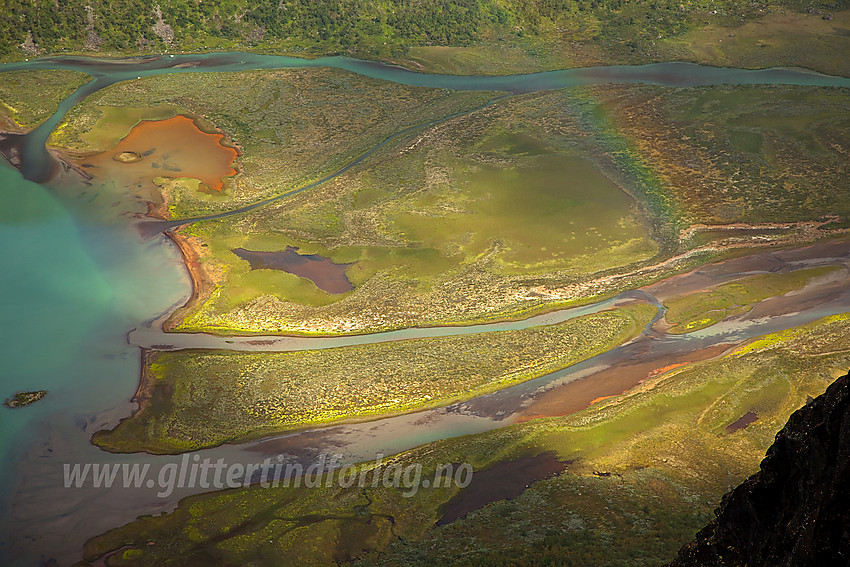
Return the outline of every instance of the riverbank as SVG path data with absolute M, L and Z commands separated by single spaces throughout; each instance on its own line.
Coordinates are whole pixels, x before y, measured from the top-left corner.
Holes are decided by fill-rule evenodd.
M 509 242 L 507 246 L 497 243 L 488 249 L 480 244 L 491 242 L 490 233 L 481 235 L 469 250 L 464 251 L 464 246 L 457 248 L 457 240 L 464 234 L 438 227 L 447 212 L 400 199 L 393 213 L 397 218 L 412 207 L 418 207 L 416 215 L 402 218 L 404 222 L 383 234 L 379 230 L 366 233 L 363 229 L 371 225 L 384 226 L 386 218 L 371 210 L 363 212 L 358 204 L 352 212 L 343 207 L 337 211 L 327 212 L 337 204 L 317 198 L 319 202 L 303 208 L 302 213 L 286 216 L 286 212 L 271 206 L 250 219 L 258 220 L 257 229 L 242 227 L 251 233 L 251 238 L 267 244 L 273 234 L 281 249 L 293 243 L 294 237 L 302 238 L 310 246 L 320 250 L 309 250 L 320 254 L 329 250 L 340 257 L 332 260 L 346 263 L 359 261 L 352 269 L 359 278 L 359 283 L 372 280 L 373 288 L 370 293 L 352 292 L 353 299 L 331 305 L 333 301 L 296 277 L 284 278 L 269 278 L 260 273 L 252 273 L 228 254 L 233 247 L 228 239 L 244 239 L 245 234 L 234 234 L 225 230 L 201 235 L 201 228 L 196 233 L 211 247 L 220 247 L 211 256 L 217 259 L 223 258 L 228 278 L 238 280 L 232 289 L 222 289 L 220 305 L 212 305 L 213 301 L 197 302 L 194 320 L 181 324 L 172 320 L 174 330 L 191 331 L 208 331 L 221 334 L 251 332 L 286 335 L 304 331 L 304 335 L 341 334 L 354 334 L 378 330 L 426 325 L 454 325 L 480 318 L 491 321 L 522 318 L 532 313 L 561 308 L 570 304 L 578 304 L 588 298 L 598 299 L 622 289 L 641 285 L 656 275 L 637 272 L 598 277 L 598 262 L 583 260 L 573 264 L 563 259 L 576 257 L 600 260 L 600 250 L 620 250 L 620 256 L 605 259 L 606 266 L 619 264 L 623 257 L 634 259 L 651 253 L 650 244 L 635 230 L 619 230 L 621 215 L 612 215 L 612 223 L 597 227 L 596 218 L 590 226 L 573 227 L 584 249 L 575 250 L 576 245 L 550 250 L 551 239 L 517 230 L 515 242 Z M 491 162 L 510 167 L 512 171 L 521 173 L 531 166 L 539 166 L 540 156 L 559 151 L 562 138 L 569 135 L 587 133 L 572 117 L 558 125 L 557 131 L 550 131 L 554 126 L 548 118 L 535 123 L 535 131 L 544 132 L 537 138 L 526 132 L 515 132 L 517 116 L 523 115 L 522 105 L 535 106 L 530 96 L 521 101 L 517 100 L 504 108 L 487 110 L 484 121 L 464 119 L 457 133 L 442 125 L 435 137 L 429 132 L 400 153 L 410 154 L 411 159 L 391 163 L 384 173 L 376 168 L 367 175 L 346 176 L 346 184 L 362 184 L 354 194 L 343 194 L 345 200 L 381 202 L 381 208 L 387 208 L 386 196 L 368 189 L 389 183 L 402 166 L 406 170 L 422 161 L 445 157 L 438 153 L 447 149 L 446 138 L 461 139 L 465 132 L 485 133 L 483 147 L 466 144 L 450 147 L 472 153 L 472 159 L 451 164 L 458 169 L 486 167 Z M 196 106 L 205 104 L 203 100 L 194 100 L 186 85 L 177 93 L 169 91 L 172 87 L 177 88 L 183 83 L 210 85 L 213 78 L 206 76 L 206 82 L 202 81 L 199 74 L 195 75 L 153 80 L 146 77 L 140 81 L 127 81 L 98 95 L 98 105 L 112 105 L 133 96 L 133 100 L 161 101 L 165 90 L 174 96 L 187 97 Z M 501 183 L 494 183 L 493 175 L 483 177 L 463 176 L 448 180 L 465 183 L 477 189 L 479 185 L 486 189 L 498 186 L 508 206 L 502 207 L 494 214 L 484 215 L 479 219 L 483 226 L 499 225 L 502 220 L 513 220 L 513 225 L 524 226 L 526 218 L 516 219 L 509 215 L 518 209 L 507 191 L 502 191 Z M 334 81 L 342 80 L 351 91 L 368 87 L 371 93 L 395 96 L 393 107 L 414 92 L 421 94 L 421 89 L 390 89 L 385 83 L 376 87 L 369 81 L 354 80 L 334 72 L 326 73 L 311 69 L 309 75 L 320 75 L 321 92 Z M 304 77 L 309 73 L 291 72 L 278 74 L 252 71 L 244 76 L 263 83 L 262 95 L 274 96 L 280 76 L 304 86 L 315 85 L 315 77 L 305 82 Z M 256 155 L 267 161 L 266 151 L 280 151 L 273 138 L 291 134 L 295 129 L 286 127 L 262 135 L 264 142 L 251 150 Z M 423 177 L 429 182 L 435 180 L 435 187 L 427 187 L 433 201 L 441 204 L 444 191 L 437 185 L 446 179 L 446 171 L 430 167 Z M 239 60 L 237 65 L 235 57 L 249 54 L 217 54 L 210 64 L 238 68 L 242 65 L 266 65 L 271 63 L 261 60 L 254 62 Z M 659 81 L 654 71 L 635 79 L 631 74 L 611 69 L 610 81 Z M 604 237 L 610 238 L 612 245 L 594 248 L 583 241 L 580 234 L 591 234 L 593 229 L 599 230 Z M 345 61 L 333 60 L 326 63 L 344 67 L 349 65 L 354 72 L 371 73 L 380 78 L 386 78 L 372 67 L 368 68 Z M 714 257 L 715 247 L 703 246 L 695 255 L 704 254 L 705 258 L 685 261 L 683 269 Z M 233 93 L 248 93 L 241 76 L 234 75 L 227 89 Z M 441 275 L 468 266 L 469 262 L 484 259 L 489 265 L 476 265 L 461 277 Z M 393 75 L 397 70 L 380 68 L 388 80 L 415 82 L 422 77 L 409 78 L 411 74 L 399 77 Z M 568 160 L 571 167 L 588 174 L 597 172 L 587 170 L 584 163 L 565 154 L 558 156 Z M 377 310 L 372 307 L 387 297 L 392 297 L 397 304 L 394 310 Z M 226 105 L 215 106 L 210 103 L 211 116 L 217 119 L 227 116 Z M 547 174 L 556 179 L 564 178 L 563 171 L 557 170 L 547 166 L 534 172 Z M 259 125 L 252 122 L 244 130 L 245 139 L 255 140 Z M 511 274 L 508 278 L 490 278 L 487 271 L 490 266 Z M 542 104 L 561 103 L 554 92 L 550 95 L 537 97 Z M 430 297 L 420 297 L 420 290 L 429 286 L 442 292 Z M 760 235 L 755 236 L 760 239 L 756 244 L 778 242 L 783 238 Z M 333 141 L 340 150 L 350 151 L 352 147 L 348 138 L 340 144 L 338 139 Z M 462 201 L 451 205 L 449 211 L 467 213 Z M 403 273 L 403 277 L 388 277 L 379 282 L 375 275 L 388 275 L 393 270 Z M 359 248 L 341 250 L 340 243 L 362 242 Z M 728 80 L 724 77 L 717 78 L 712 75 L 717 69 L 704 70 L 709 80 Z M 570 81 L 550 75 L 545 79 L 569 85 Z M 531 275 L 542 284 L 533 286 L 526 285 Z M 408 229 L 420 235 L 418 239 L 405 237 Z M 277 173 L 286 168 L 277 163 L 278 167 L 263 169 Z M 357 231 L 340 232 L 337 228 L 355 226 Z M 183 56 L 174 59 L 174 66 L 184 65 Z M 528 88 L 539 89 L 548 88 L 546 84 L 535 84 Z M 199 308 L 210 304 L 210 313 L 201 313 Z M 387 156 L 376 154 L 376 167 Z M 444 272 L 435 278 L 435 267 L 445 268 Z M 234 305 L 233 297 L 245 299 L 241 305 Z M 457 259 L 457 250 L 463 251 L 467 258 Z M 725 247 L 748 246 L 746 242 L 740 242 Z M 265 116 L 258 107 L 255 120 Z M 330 97 L 330 106 L 336 106 L 339 101 Z M 452 83 L 457 77 L 439 77 Z M 467 84 L 457 84 L 456 88 L 472 88 Z M 388 193 L 407 191 L 403 186 Z M 663 274 L 670 267 L 662 266 L 658 272 Z M 287 205 L 299 202 L 294 198 L 286 201 Z M 308 131 L 316 131 L 317 126 L 311 123 Z M 537 271 L 532 274 L 525 267 L 534 267 Z M 214 80 L 220 82 L 225 79 L 217 74 Z M 540 211 L 531 211 L 530 216 L 537 217 Z M 599 186 L 605 188 L 604 179 L 599 179 Z M 440 223 L 429 222 L 433 218 L 442 219 Z M 94 110 L 85 116 L 99 116 Z M 65 122 L 74 128 L 74 119 Z M 782 76 L 778 76 L 777 81 L 790 80 Z M 339 137 L 350 138 L 352 131 Z M 565 281 L 573 282 L 568 285 L 556 285 Z M 172 198 L 167 207 L 176 206 Z M 587 274 L 592 279 L 588 282 L 584 279 Z M 342 113 L 335 107 L 335 116 Z M 489 120 L 495 117 L 492 129 Z M 669 84 L 679 84 L 675 78 Z M 447 103 L 440 102 L 439 107 L 443 108 Z M 534 246 L 522 246 L 530 241 Z M 406 254 L 398 253 L 401 246 Z M 282 60 L 279 64 L 293 64 Z M 284 223 L 282 230 L 276 223 Z M 523 177 L 522 182 L 526 184 L 529 180 Z M 505 299 L 500 304 L 495 298 Z M 531 181 L 537 175 L 529 175 Z M 340 183 L 332 189 L 340 189 Z M 561 236 L 556 230 L 553 236 Z M 476 292 L 488 289 L 488 293 Z M 446 314 L 441 318 L 434 314 Z M 248 114 L 239 114 L 240 119 Z M 304 136 L 297 141 L 307 140 Z M 437 108 L 430 108 L 432 114 Z M 465 301 L 459 301 L 460 294 Z M 279 214 L 279 218 L 269 219 Z
M 61 70 L 39 70 L 35 71 L 14 71 L 2 74 L 0 82 L 0 130 L 24 133 L 33 129 L 52 114 L 59 104 L 83 84 L 91 80 L 91 76 L 82 72 Z
M 402 452 L 378 466 L 366 460 L 354 472 L 421 466 L 421 478 L 430 480 L 440 463 L 470 463 L 477 474 L 498 464 L 549 451 L 568 464 L 564 473 L 532 484 L 515 499 L 493 503 L 446 526 L 434 526 L 460 488 L 433 489 L 421 484 L 411 498 L 401 496 L 410 486 L 362 487 L 317 479 L 310 490 L 290 485 L 265 488 L 258 485 L 186 498 L 172 514 L 148 516 L 89 541 L 84 555 L 91 561 L 117 550 L 132 549 L 131 565 L 187 563 L 204 556 L 237 563 L 251 560 L 259 553 L 296 562 L 306 554 L 321 564 L 334 565 L 342 553 L 379 565 L 449 563 L 461 553 L 487 564 L 538 557 L 596 565 L 602 559 L 627 566 L 651 558 L 660 565 L 703 523 L 728 487 L 753 473 L 783 422 L 810 397 L 818 396 L 850 364 L 847 315 L 822 319 L 710 359 L 661 372 L 625 394 L 601 402 L 568 417 L 536 420 L 476 435 L 443 440 Z M 203 512 L 206 540 L 188 549 L 178 544 L 197 532 L 197 518 Z M 726 427 L 757 407 L 759 420 L 743 430 L 728 432 Z M 298 524 L 298 537 L 292 537 L 290 523 L 266 521 L 270 513 Z M 256 458 L 275 453 L 254 446 Z M 346 443 L 345 431 L 330 440 Z M 343 534 L 362 534 L 356 541 Z M 287 448 L 285 438 L 275 448 Z M 611 547 L 614 538 L 625 544 Z
M 558 369 L 543 361 L 544 353 L 531 355 L 537 368 L 532 372 L 519 357 L 532 345 L 544 344 L 529 332 L 542 329 L 588 336 L 598 343 L 599 317 L 585 316 L 567 325 L 449 337 L 368 344 L 310 351 L 310 344 L 285 348 L 296 352 L 233 352 L 245 348 L 275 349 L 273 338 L 253 339 L 246 347 L 233 341 L 221 347 L 232 351 L 175 350 L 175 344 L 163 344 L 155 361 L 161 405 L 148 412 L 138 412 L 121 428 L 100 437 L 101 445 L 111 450 L 148 450 L 171 453 L 224 442 L 244 442 L 279 432 L 353 421 L 365 417 L 371 419 L 469 400 L 464 404 L 489 414 L 510 413 L 501 396 L 510 386 Z M 784 248 L 701 266 L 696 270 L 657 282 L 642 289 L 663 296 L 667 302 L 702 289 L 722 291 L 739 279 L 744 282 L 735 289 L 741 295 L 760 278 L 770 278 L 752 297 L 752 303 L 716 327 L 754 330 L 768 319 L 781 326 L 783 317 L 796 314 L 784 295 L 791 289 L 800 307 L 795 316 L 810 317 L 806 310 L 837 302 L 847 291 L 844 280 L 830 266 L 847 265 L 850 242 L 828 239 L 805 248 Z M 619 395 L 652 376 L 669 369 L 720 356 L 744 338 L 718 331 L 715 339 L 687 334 L 696 350 L 686 350 L 664 322 L 659 322 L 636 340 L 622 347 L 623 336 L 568 363 L 572 365 L 598 355 L 601 370 L 577 373 L 578 379 L 530 396 L 519 412 L 519 420 L 578 412 L 599 399 Z M 437 393 L 433 384 L 421 381 L 424 375 L 440 382 L 445 374 L 474 375 L 475 367 L 464 368 L 463 353 L 471 353 L 487 367 L 490 376 L 507 353 L 520 368 L 482 387 L 459 386 L 464 394 Z M 162 426 L 179 415 L 218 416 L 196 424 L 181 418 L 181 430 L 189 437 L 170 440 Z M 193 398 L 166 399 L 174 391 L 193 391 Z M 428 386 L 422 391 L 397 391 L 399 381 L 408 388 Z M 435 366 L 430 358 L 452 361 L 452 367 Z M 498 347 L 510 335 L 508 352 Z M 324 376 L 314 377 L 314 368 L 323 368 Z M 358 391 L 362 400 L 345 398 Z M 485 339 L 485 350 L 474 346 Z M 629 309 L 621 307 L 600 316 Z M 498 391 L 491 399 L 482 395 Z M 393 379 L 381 378 L 389 371 Z
M 555 325 L 451 337 L 430 338 L 286 353 L 188 350 L 158 353 L 149 363 L 142 391 L 152 390 L 155 403 L 138 412 L 110 432 L 100 432 L 95 440 L 100 447 L 115 452 L 176 453 L 228 443 L 237 443 L 285 432 L 338 423 L 350 423 L 445 406 L 506 388 L 570 366 L 603 353 L 638 336 L 657 312 L 654 306 L 635 304 L 584 316 Z
M 136 411 L 143 411 L 148 405 L 153 395 L 155 382 L 150 370 L 150 365 L 156 352 L 149 349 L 142 348 L 141 351 L 139 376 L 140 378 L 137 390 L 131 401 L 136 403 L 138 407 Z
M 162 327 L 164 332 L 173 332 L 187 315 L 194 311 L 209 298 L 221 280 L 221 275 L 211 274 L 209 264 L 203 263 L 202 258 L 208 254 L 207 249 L 198 239 L 184 233 L 179 229 L 165 231 L 164 235 L 172 241 L 179 250 L 192 284 L 191 294 L 186 303 L 173 311 L 163 323 Z
M 832 220 L 808 222 L 758 225 L 741 223 L 728 227 L 719 227 L 718 231 L 745 233 L 732 235 L 709 245 L 697 247 L 656 263 L 626 272 L 607 275 L 562 287 L 539 285 L 518 293 L 516 299 L 535 302 L 535 305 L 465 321 L 442 322 L 436 325 L 428 323 L 407 327 L 391 324 L 354 331 L 343 331 L 344 324 L 337 333 L 320 330 L 299 332 L 293 331 L 270 332 L 264 331 L 249 332 L 243 329 L 203 328 L 202 333 L 222 337 L 273 337 L 288 338 L 352 337 L 391 332 L 404 328 L 451 328 L 514 322 L 567 309 L 580 307 L 613 298 L 620 293 L 652 284 L 697 269 L 702 266 L 769 249 L 783 250 L 806 244 L 839 239 L 850 232 L 849 228 L 823 229 Z M 186 235 L 179 229 L 165 232 L 180 248 L 193 284 L 192 296 L 186 304 L 169 316 L 163 327 L 166 332 L 187 333 L 197 332 L 181 326 L 182 322 L 211 296 L 224 277 L 219 271 L 216 275 L 208 273 L 215 263 L 199 261 L 203 257 L 209 257 L 209 249 L 201 239 Z M 696 226 L 683 230 L 683 236 L 689 240 L 702 231 L 712 231 L 713 227 Z M 546 304 L 540 305 L 540 300 L 546 300 Z

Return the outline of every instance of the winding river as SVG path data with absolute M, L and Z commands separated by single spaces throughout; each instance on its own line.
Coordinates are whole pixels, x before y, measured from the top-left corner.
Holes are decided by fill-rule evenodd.
M 531 317 L 522 321 L 457 327 L 411 329 L 353 337 L 267 338 L 267 345 L 200 334 L 163 334 L 157 322 L 188 298 L 189 282 L 175 247 L 160 234 L 141 239 L 129 219 L 140 212 L 135 204 L 88 195 L 70 175 L 59 175 L 59 166 L 45 149 L 45 141 L 69 109 L 93 92 L 117 82 L 162 73 L 214 72 L 279 68 L 330 67 L 409 85 L 464 90 L 524 92 L 600 83 L 640 83 L 684 87 L 725 84 L 784 84 L 848 88 L 850 80 L 799 69 L 748 70 L 716 68 L 683 63 L 598 67 L 509 76 L 458 76 L 415 73 L 398 67 L 340 57 L 309 59 L 241 53 L 217 53 L 108 60 L 60 56 L 0 66 L 0 70 L 66 69 L 86 72 L 94 77 L 59 105 L 56 113 L 29 134 L 10 137 L 22 156 L 19 170 L 0 165 L 0 196 L 7 205 L 0 215 L 3 261 L 0 351 L 4 364 L 3 393 L 47 387 L 51 394 L 33 407 L 0 412 L 0 450 L 8 466 L 3 470 L 0 497 L 5 509 L 0 552 L 5 564 L 33 565 L 52 555 L 65 564 L 78 559 L 84 540 L 141 514 L 171 510 L 179 498 L 199 489 L 179 489 L 165 499 L 146 489 L 63 489 L 63 463 L 150 463 L 152 469 L 180 458 L 105 454 L 89 444 L 90 434 L 129 414 L 138 375 L 140 346 L 168 343 L 175 348 L 219 348 L 263 350 L 298 350 L 523 328 L 556 323 L 630 301 L 656 301 L 695 282 L 703 286 L 752 273 L 789 270 L 816 265 L 842 265 L 844 277 L 825 278 L 810 284 L 790 303 L 779 298 L 768 300 L 760 310 L 687 335 L 670 336 L 651 325 L 635 340 L 585 362 L 514 387 L 453 406 L 359 424 L 349 424 L 279 436 L 247 444 L 199 451 L 200 457 L 247 463 L 284 453 L 307 464 L 322 452 L 343 453 L 343 465 L 401 451 L 433 440 L 488 430 L 543 412 L 527 410 L 539 400 L 592 380 L 601 373 L 642 361 L 686 359 L 710 348 L 722 350 L 748 338 L 791 327 L 845 310 L 850 303 L 850 243 L 828 242 L 803 249 L 760 253 L 696 271 L 589 306 Z M 321 182 L 341 174 L 369 157 L 374 147 Z M 381 144 L 385 145 L 428 122 L 396 133 Z M 626 388 L 628 383 L 614 383 L 611 389 Z

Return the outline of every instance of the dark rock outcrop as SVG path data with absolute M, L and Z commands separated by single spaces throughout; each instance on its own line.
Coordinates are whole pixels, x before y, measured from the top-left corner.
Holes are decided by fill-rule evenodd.
M 695 541 L 682 548 L 671 567 L 712 566 L 850 566 L 850 373 L 831 385 L 826 392 L 793 414 L 768 451 L 759 471 L 725 496 L 716 512 L 716 518 L 697 534 Z

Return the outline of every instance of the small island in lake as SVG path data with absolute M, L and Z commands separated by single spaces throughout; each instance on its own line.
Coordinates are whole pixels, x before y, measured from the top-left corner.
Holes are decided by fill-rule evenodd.
M 47 394 L 47 390 L 37 390 L 39 391 L 22 392 L 18 392 L 11 398 L 7 398 L 4 403 L 5 406 L 11 408 L 15 408 L 27 406 L 39 401 Z
M 113 156 L 113 160 L 123 163 L 135 163 L 140 161 L 143 159 L 143 155 L 139 153 L 135 152 L 127 151 L 123 151 L 118 153 Z

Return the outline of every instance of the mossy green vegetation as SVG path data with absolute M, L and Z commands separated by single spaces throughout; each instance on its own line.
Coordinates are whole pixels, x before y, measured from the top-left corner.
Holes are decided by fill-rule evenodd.
M 51 134 L 50 143 L 69 150 L 87 153 L 98 153 L 107 151 L 115 147 L 121 139 L 127 136 L 134 126 L 145 120 L 165 120 L 180 113 L 175 106 L 160 103 L 142 107 L 126 106 L 117 103 L 113 105 L 98 104 L 97 111 L 88 110 L 88 105 L 92 104 L 90 96 L 68 112 L 75 118 L 71 121 L 68 114 Z M 102 95 L 100 91 L 91 96 Z
M 677 248 L 677 231 L 693 223 L 772 222 L 847 215 L 844 153 L 850 145 L 843 133 L 845 95 L 841 90 L 788 87 L 718 87 L 694 89 L 610 86 L 515 96 L 401 137 L 369 156 L 365 162 L 326 184 L 232 218 L 194 224 L 184 230 L 206 246 L 204 261 L 217 286 L 176 328 L 181 331 L 272 333 L 344 333 L 514 317 L 599 296 L 596 286 L 580 287 L 589 280 L 631 270 L 668 257 Z M 242 147 L 241 173 L 227 182 L 222 193 L 198 191 L 184 181 L 162 183 L 172 217 L 184 217 L 226 210 L 298 188 L 333 171 L 404 126 L 475 108 L 489 97 L 484 93 L 458 93 L 393 85 L 330 69 L 312 69 L 158 76 L 126 82 L 97 93 L 71 112 L 53 141 L 78 151 L 107 148 L 143 118 L 162 118 L 177 112 L 195 115 L 206 128 L 222 127 Z M 347 275 L 356 288 L 347 294 L 327 295 L 307 280 L 277 271 L 253 270 L 230 251 L 236 247 L 273 252 L 288 246 L 350 264 Z M 704 238 L 681 243 L 680 251 L 706 244 Z M 211 100 L 196 93 L 213 91 L 221 95 Z M 757 244 L 759 236 L 740 240 Z
M 497 236 L 504 244 L 495 257 L 497 270 L 504 273 L 525 274 L 562 270 L 583 273 L 606 270 L 650 257 L 656 249 L 646 237 L 646 229 L 633 211 L 634 201 L 587 160 L 550 153 L 543 142 L 522 134 L 494 136 L 489 141 L 493 146 L 484 151 L 501 151 L 508 155 L 526 157 L 514 166 L 448 162 L 459 190 L 431 191 L 411 202 L 410 212 L 393 213 L 393 231 L 427 248 L 444 251 L 449 243 L 460 243 L 460 251 L 466 258 L 485 254 Z M 422 213 L 438 203 L 445 210 L 437 219 Z
M 533 309 L 550 308 L 574 299 L 568 292 L 547 290 L 567 287 L 590 276 L 646 262 L 660 251 L 640 203 L 627 193 L 629 176 L 612 175 L 597 140 L 583 131 L 578 117 L 567 105 L 572 93 L 564 91 L 514 97 L 430 128 L 371 156 L 367 163 L 326 184 L 232 218 L 194 223 L 183 231 L 208 245 L 207 266 L 221 276 L 216 292 L 197 311 L 186 318 L 177 330 L 265 332 L 336 333 L 514 317 Z M 296 245 L 304 253 L 320 254 L 337 263 L 354 263 L 346 272 L 355 289 L 345 295 L 324 295 L 310 281 L 268 270 L 249 270 L 248 263 L 231 253 L 232 248 L 273 251 Z
M 608 63 L 638 63 L 662 60 L 691 60 L 724 65 L 781 66 L 806 65 L 823 70 L 848 72 L 847 64 L 840 56 L 847 40 L 846 1 L 823 0 L 813 4 L 790 0 L 769 4 L 737 0 L 659 0 L 649 3 L 606 0 L 593 3 L 513 0 L 425 0 L 413 3 L 388 0 L 378 4 L 349 0 L 287 0 L 274 4 L 235 0 L 208 5 L 181 0 L 159 3 L 152 0 L 131 0 L 118 6 L 99 0 L 66 2 L 9 0 L 7 13 L 15 15 L 0 19 L 0 59 L 22 59 L 35 53 L 81 51 L 91 54 L 122 54 L 171 51 L 243 50 L 306 55 L 346 54 L 369 59 L 393 60 L 431 71 L 470 73 L 480 69 L 530 71 Z
M 266 435 L 273 432 L 343 420 L 383 415 L 446 404 L 490 392 L 561 369 L 606 351 L 636 336 L 654 316 L 654 308 L 644 303 L 574 319 L 561 324 L 514 331 L 503 331 L 286 353 L 261 353 L 188 351 L 158 353 L 150 366 L 152 393 L 139 412 L 112 431 L 96 434 L 94 442 L 111 451 L 173 453 Z
M 685 60 L 719 66 L 758 68 L 790 66 L 807 68 L 829 74 L 848 76 L 850 72 L 850 63 L 844 55 L 850 41 L 850 11 L 842 10 L 837 6 L 813 8 L 811 13 L 772 8 L 761 18 L 730 24 L 713 14 L 705 18 L 703 26 L 694 27 L 685 34 L 660 41 L 656 47 L 660 60 Z
M 615 126 L 632 141 L 638 153 L 673 195 L 687 224 L 796 222 L 836 215 L 844 219 L 850 217 L 850 206 L 846 197 L 850 184 L 850 162 L 846 159 L 850 148 L 850 119 L 845 110 L 850 100 L 847 89 L 803 88 L 795 86 L 718 86 L 689 89 L 671 89 L 652 87 L 606 87 L 594 89 L 600 104 L 611 115 Z
M 730 316 L 745 313 L 751 309 L 753 304 L 768 298 L 788 293 L 802 288 L 812 279 L 825 275 L 840 268 L 836 266 L 804 269 L 782 274 L 770 273 L 745 277 L 726 283 L 715 286 L 710 289 L 668 299 L 663 302 L 666 308 L 665 318 L 672 326 L 669 332 L 676 334 L 689 332 L 708 327 Z
M 514 500 L 492 503 L 447 526 L 434 527 L 442 506 L 458 493 L 459 488 L 421 488 L 411 498 L 408 487 L 322 485 L 315 487 L 244 488 L 185 498 L 175 512 L 157 517 L 145 517 L 89 541 L 85 558 L 92 560 L 119 549 L 110 565 L 157 565 L 232 564 L 260 561 L 270 565 L 287 565 L 308 560 L 318 565 L 352 561 L 362 565 L 434 564 L 491 565 L 537 564 L 546 560 L 563 565 L 658 565 L 670 560 L 708 519 L 722 494 L 754 472 L 774 436 L 792 413 L 850 367 L 850 315 L 838 315 L 783 333 L 768 336 L 719 358 L 689 365 L 650 378 L 632 390 L 567 417 L 537 420 L 477 435 L 440 441 L 399 454 L 389 464 L 422 464 L 422 479 L 431 478 L 438 464 L 468 462 L 478 471 L 518 456 L 550 451 L 569 463 L 566 473 L 536 483 Z M 745 429 L 729 433 L 725 427 L 750 410 L 759 418 Z M 370 472 L 374 464 L 366 462 L 359 469 Z M 605 477 L 592 475 L 594 471 L 613 473 Z
M 13 71 L 0 74 L 0 128 L 18 129 L 32 129 L 55 112 L 59 103 L 66 98 L 81 85 L 91 80 L 90 76 L 80 72 L 61 70 L 33 70 L 29 71 Z
M 817 238 L 812 229 L 789 226 L 769 234 L 745 231 L 766 223 L 812 221 L 828 215 L 849 218 L 846 195 L 850 173 L 844 154 L 850 147 L 844 132 L 846 94 L 839 89 L 807 89 L 796 87 L 722 87 L 683 89 L 635 86 L 610 86 L 517 96 L 424 130 L 379 151 L 365 163 L 325 185 L 225 221 L 197 223 L 185 231 L 208 245 L 207 266 L 219 276 L 217 290 L 177 327 L 184 331 L 294 333 L 342 333 L 508 317 L 591 298 L 597 288 L 580 286 L 602 275 L 629 271 L 672 254 L 719 240 L 753 245 L 766 240 Z M 338 297 L 324 294 L 308 281 L 290 275 L 253 270 L 229 251 L 237 247 L 274 252 L 288 246 L 352 265 L 347 272 L 356 290 Z M 697 223 L 746 223 L 738 233 L 705 231 L 679 244 L 676 230 Z
M 243 154 L 240 158 L 241 176 L 227 183 L 222 194 L 213 196 L 191 191 L 178 191 L 171 195 L 170 212 L 173 217 L 191 217 L 231 209 L 295 189 L 334 171 L 399 130 L 480 106 L 491 97 L 486 93 L 457 93 L 443 90 L 412 87 L 371 79 L 343 71 L 328 69 L 283 69 L 267 71 L 157 75 L 120 83 L 93 94 L 69 112 L 51 139 L 51 143 L 78 152 L 88 153 L 109 150 L 141 120 L 159 120 L 178 114 L 195 116 L 200 127 L 213 130 L 219 128 L 229 135 Z

